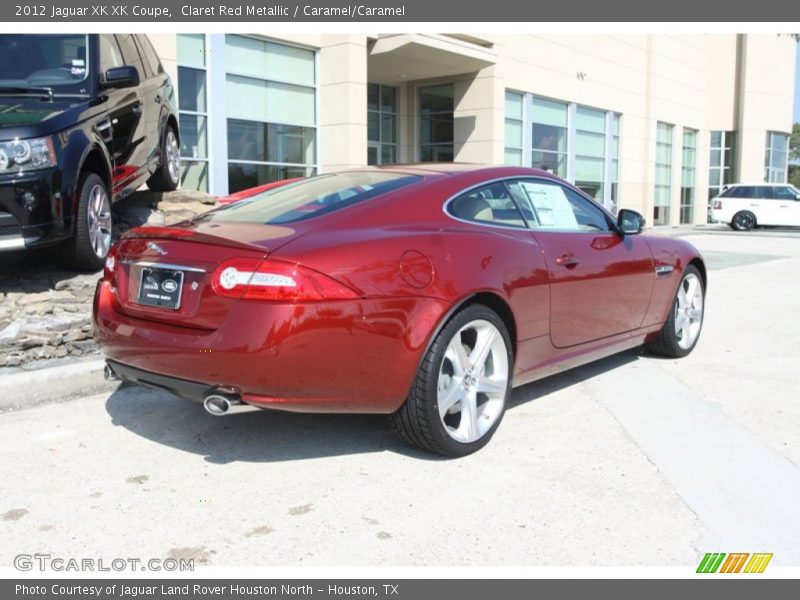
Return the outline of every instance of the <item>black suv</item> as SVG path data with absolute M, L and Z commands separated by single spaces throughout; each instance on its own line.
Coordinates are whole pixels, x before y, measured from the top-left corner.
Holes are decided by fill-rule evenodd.
M 152 191 L 175 190 L 180 179 L 179 136 L 172 84 L 146 35 L 120 34 L 62 34 L 46 35 L 0 34 L 0 159 L 0 251 L 62 244 L 57 255 L 64 265 L 83 270 L 98 270 L 103 264 L 112 240 L 111 204 L 146 183 Z

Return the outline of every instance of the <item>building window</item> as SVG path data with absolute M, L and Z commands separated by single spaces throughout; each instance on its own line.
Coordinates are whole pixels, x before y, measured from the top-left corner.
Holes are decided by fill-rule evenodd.
M 724 187 L 735 181 L 735 160 L 736 132 L 730 131 L 711 131 L 710 136 L 709 185 L 708 200 L 712 199 L 721 193 Z
M 419 161 L 424 162 L 448 162 L 454 160 L 454 91 L 452 83 L 419 88 Z
M 609 178 L 609 198 L 606 205 L 613 214 L 617 213 L 619 206 L 619 156 L 620 134 L 620 115 L 617 113 L 611 113 L 610 117 L 611 123 L 611 143 L 610 158 L 611 160 Z
M 225 35 L 226 102 L 227 112 L 228 186 L 230 193 L 281 179 L 310 176 L 316 172 L 316 80 L 315 53 L 309 50 L 238 35 Z
M 512 166 L 523 166 L 523 159 L 524 95 L 516 92 L 506 91 L 505 98 L 505 164 Z
M 603 203 L 604 182 L 605 178 L 606 132 L 606 112 L 577 105 L 576 109 L 575 154 L 575 167 L 574 180 L 576 186 L 599 202 Z
M 377 84 L 367 83 L 368 123 L 368 154 L 367 161 L 369 165 L 382 164 L 391 164 L 397 162 L 397 88 Z
M 208 118 L 207 93 L 206 40 L 204 34 L 177 34 L 178 85 L 181 167 L 181 188 L 209 192 Z
M 672 143 L 674 126 L 669 124 L 657 122 L 656 148 L 654 215 L 653 221 L 656 226 L 670 224 L 670 210 L 672 167 Z
M 621 115 L 617 113 L 507 90 L 505 98 L 505 163 L 509 165 L 523 165 L 541 169 L 565 178 L 604 205 L 609 211 L 616 211 L 619 201 L 618 192 L 620 127 Z
M 531 115 L 532 145 L 531 166 L 553 173 L 562 177 L 567 177 L 568 127 L 569 104 L 557 102 L 533 96 Z
M 696 163 L 697 131 L 690 129 L 684 128 L 683 133 L 682 159 L 681 168 L 682 181 L 681 188 L 680 219 L 680 224 L 690 224 L 694 222 L 695 187 L 696 185 Z
M 787 179 L 788 161 L 788 149 L 789 135 L 777 132 L 767 132 L 765 162 L 765 181 L 769 183 L 786 183 Z

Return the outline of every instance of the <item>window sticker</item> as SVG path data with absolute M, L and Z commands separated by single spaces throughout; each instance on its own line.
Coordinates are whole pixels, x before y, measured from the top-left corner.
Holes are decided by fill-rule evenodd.
M 85 61 L 81 59 L 72 59 L 71 63 L 70 74 L 77 77 L 82 77 L 86 75 Z
M 557 185 L 537 184 L 524 182 L 522 185 L 535 211 L 540 228 L 566 229 L 575 230 L 579 228 L 573 209 L 562 188 Z

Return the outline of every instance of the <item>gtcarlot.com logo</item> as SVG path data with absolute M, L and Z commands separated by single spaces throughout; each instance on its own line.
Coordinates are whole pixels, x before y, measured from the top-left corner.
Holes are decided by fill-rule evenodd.
M 14 557 L 14 567 L 20 571 L 38 571 L 78 572 L 94 571 L 98 572 L 145 571 L 194 571 L 194 559 L 155 558 L 145 559 L 128 557 L 124 558 L 118 557 L 114 559 L 61 557 L 43 553 L 35 554 L 19 554 Z
M 723 573 L 727 574 L 734 573 L 763 573 L 773 556 L 773 553 L 706 553 L 697 568 L 696 573 Z

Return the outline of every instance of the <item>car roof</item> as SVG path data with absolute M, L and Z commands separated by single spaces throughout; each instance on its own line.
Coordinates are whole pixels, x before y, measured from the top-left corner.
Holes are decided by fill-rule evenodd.
M 555 175 L 546 171 L 534 168 L 458 162 L 440 163 L 415 163 L 369 166 L 347 169 L 341 172 L 366 171 L 374 171 L 389 172 L 427 176 L 451 176 L 467 174 L 481 174 L 488 178 L 511 176 L 533 176 L 557 179 Z
M 758 182 L 753 183 L 739 183 L 727 184 L 723 187 L 729 188 L 736 187 L 746 187 L 765 186 L 769 187 L 776 186 L 788 186 L 792 187 L 792 184 L 787 182 L 781 183 L 776 183 Z

